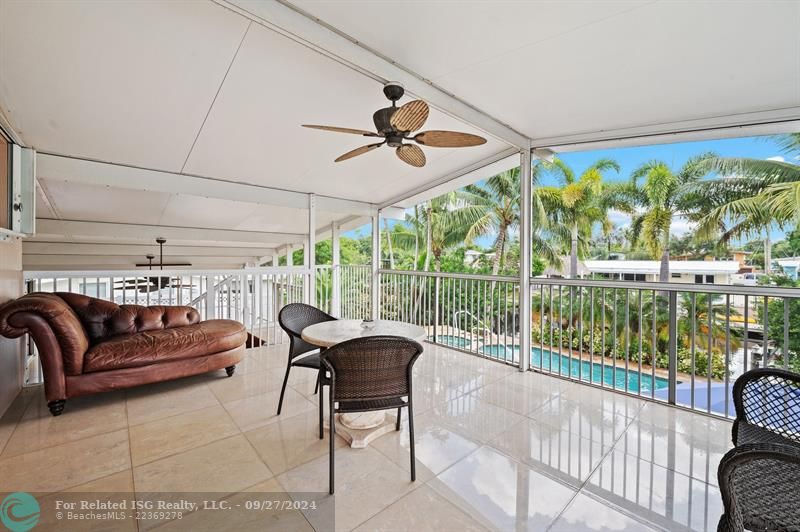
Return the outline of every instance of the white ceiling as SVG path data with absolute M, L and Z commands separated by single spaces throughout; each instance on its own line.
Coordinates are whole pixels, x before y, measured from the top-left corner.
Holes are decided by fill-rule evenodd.
M 385 2 L 292 0 L 293 4 L 419 74 L 535 140 L 790 108 L 795 119 L 800 115 L 800 2 L 793 0 L 719 2 L 714 0 L 535 1 L 459 2 L 457 9 L 452 2 Z
M 371 141 L 362 137 L 303 129 L 301 123 L 318 123 L 372 129 L 371 113 L 389 104 L 381 92 L 381 84 L 308 48 L 210 2 L 97 2 L 28 3 L 2 2 L 0 63 L 4 65 L 0 96 L 4 111 L 25 142 L 41 151 L 153 169 L 190 174 L 375 203 L 383 202 L 508 147 L 492 138 L 482 147 L 467 149 L 426 149 L 429 164 L 417 170 L 399 161 L 389 147 L 340 164 L 332 163 L 338 155 Z M 434 111 L 425 128 L 430 129 L 455 129 L 481 134 L 474 128 Z
M 424 170 L 406 166 L 386 147 L 340 164 L 332 163 L 335 157 L 369 141 L 361 137 L 303 129 L 302 122 L 371 129 L 371 113 L 387 104 L 377 79 L 383 75 L 334 52 L 314 48 L 339 37 L 281 4 L 245 0 L 185 2 L 0 1 L 0 112 L 22 142 L 42 152 L 378 204 L 411 195 L 455 176 L 463 181 L 484 176 L 479 166 L 509 154 L 510 145 L 453 116 L 465 103 L 481 112 L 458 114 L 486 126 L 483 116 L 503 130 L 505 123 L 535 142 L 609 136 L 635 128 L 672 132 L 688 122 L 700 126 L 720 117 L 734 124 L 763 117 L 800 119 L 800 1 L 596 1 L 445 1 L 385 2 L 293 0 L 292 4 L 455 96 L 461 103 L 444 112 L 434 109 L 424 129 L 454 129 L 487 136 L 487 145 L 466 149 L 424 148 L 429 160 Z M 57 175 L 42 175 L 38 218 L 149 225 L 154 229 L 113 239 L 90 235 L 61 237 L 86 242 L 145 243 L 161 226 L 297 234 L 307 231 L 307 214 L 303 209 L 218 199 L 190 189 L 180 193 L 91 185 Z M 317 212 L 318 228 L 352 215 Z M 298 18 L 320 31 L 294 35 Z M 278 15 L 269 21 L 253 14 L 257 10 Z M 416 88 L 430 95 L 431 88 L 417 79 Z M 200 244 L 195 235 L 175 244 Z M 208 244 L 225 245 L 219 234 Z

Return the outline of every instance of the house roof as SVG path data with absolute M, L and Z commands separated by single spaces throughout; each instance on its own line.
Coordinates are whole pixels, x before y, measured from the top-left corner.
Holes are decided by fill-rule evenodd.
M 583 263 L 590 273 L 622 273 L 645 274 L 659 274 L 661 261 L 647 260 L 588 260 Z M 738 261 L 669 261 L 669 267 L 670 273 L 700 274 L 730 274 L 737 273 L 740 267 Z

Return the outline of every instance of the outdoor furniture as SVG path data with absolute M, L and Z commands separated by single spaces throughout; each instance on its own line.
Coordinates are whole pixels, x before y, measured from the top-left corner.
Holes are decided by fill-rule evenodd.
M 51 415 L 61 415 L 67 398 L 174 379 L 224 369 L 232 377 L 236 365 L 244 356 L 247 333 L 243 324 L 229 320 L 214 320 L 200 321 L 200 315 L 194 308 L 185 306 L 155 306 L 121 305 L 79 294 L 60 293 L 31 293 L 0 306 L 0 335 L 14 339 L 28 332 L 38 348 L 44 376 L 45 393 Z
M 324 349 L 352 339 L 376 336 L 392 336 L 415 340 L 421 343 L 426 337 L 425 329 L 417 325 L 400 321 L 386 320 L 378 320 L 367 323 L 360 320 L 337 320 L 312 325 L 303 330 L 302 337 L 308 343 L 319 346 Z M 373 440 L 392 430 L 399 421 L 388 419 L 385 411 L 380 410 L 361 413 L 346 413 L 336 416 L 339 434 L 350 443 L 352 448 L 364 448 Z M 320 400 L 320 438 L 322 438 L 323 404 Z M 329 380 L 322 370 L 320 376 L 323 385 L 329 385 Z
M 725 509 L 718 526 L 718 531 L 769 530 L 787 530 L 800 531 L 800 509 L 795 496 L 800 490 L 800 375 L 784 370 L 772 368 L 762 368 L 747 372 L 736 381 L 733 391 L 737 417 L 734 423 L 732 437 L 735 447 L 724 456 L 718 468 L 718 479 Z
M 371 336 L 345 341 L 328 349 L 321 355 L 321 364 L 329 374 L 329 412 L 330 418 L 329 455 L 329 493 L 334 494 L 334 443 L 336 428 L 334 416 L 338 413 L 367 412 L 398 408 L 395 430 L 400 430 L 400 409 L 408 407 L 411 480 L 415 482 L 415 449 L 413 423 L 412 366 L 424 349 L 418 342 L 395 336 Z
M 320 353 L 306 354 L 321 348 L 306 342 L 301 335 L 302 331 L 307 327 L 314 324 L 330 321 L 337 321 L 334 317 L 313 306 L 301 303 L 292 303 L 283 307 L 279 313 L 278 320 L 281 327 L 290 338 L 290 344 L 286 371 L 281 390 L 277 414 L 281 414 L 283 399 L 291 368 L 295 366 L 317 370 L 318 374 L 315 389 L 315 394 L 320 388 Z

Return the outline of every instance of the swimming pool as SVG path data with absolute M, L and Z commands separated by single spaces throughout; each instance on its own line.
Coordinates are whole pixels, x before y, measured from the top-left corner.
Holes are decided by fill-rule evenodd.
M 540 368 L 599 384 L 603 383 L 610 387 L 625 390 L 627 381 L 627 390 L 634 393 L 639 392 L 649 394 L 653 389 L 653 379 L 651 375 L 645 374 L 640 375 L 638 371 L 630 370 L 626 371 L 622 361 L 622 368 L 618 365 L 616 369 L 611 365 L 605 365 L 587 360 L 580 360 L 564 355 L 537 348 L 531 348 L 531 368 Z M 480 350 L 482 353 L 509 361 L 512 356 L 518 357 L 519 350 L 518 346 L 511 347 L 506 345 L 495 344 L 483 346 Z M 655 377 L 655 390 L 668 387 L 668 379 L 660 377 Z
M 461 348 L 467 348 L 471 343 L 465 338 L 453 335 L 438 335 L 436 338 L 436 343 L 449 346 Z M 434 337 L 432 336 L 427 337 L 430 341 L 434 341 Z

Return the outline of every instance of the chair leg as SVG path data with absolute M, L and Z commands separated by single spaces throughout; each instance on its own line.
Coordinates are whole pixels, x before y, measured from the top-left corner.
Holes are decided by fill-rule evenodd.
M 225 370 L 227 374 L 228 377 L 232 377 L 234 374 L 236 367 L 236 365 L 232 365 L 225 368 Z
M 319 408 L 319 439 L 321 440 L 324 438 L 323 433 L 323 394 L 321 390 L 318 398 Z
M 320 368 L 320 370 L 317 377 L 315 387 L 314 394 L 317 394 L 320 388 L 320 374 L 322 370 Z
M 396 431 L 399 431 L 401 427 L 401 407 L 398 407 L 396 421 Z
M 334 451 L 335 426 L 334 413 L 334 402 L 333 402 L 332 393 L 329 401 L 330 417 L 329 440 L 329 492 L 332 496 L 334 493 L 334 466 L 335 462 Z
M 409 418 L 408 422 L 409 426 L 410 442 L 410 462 L 411 478 L 412 482 L 416 480 L 415 463 L 415 440 L 414 436 L 413 413 L 412 399 L 409 396 L 409 401 L 408 408 Z
M 291 363 L 292 362 L 288 363 L 285 375 L 282 386 L 277 413 L 277 415 L 281 415 L 282 404 L 289 375 L 291 367 Z

